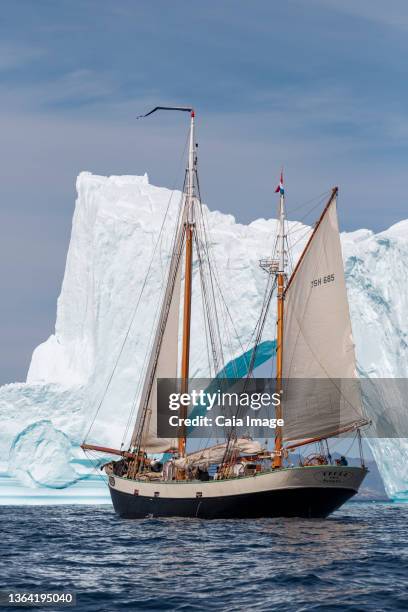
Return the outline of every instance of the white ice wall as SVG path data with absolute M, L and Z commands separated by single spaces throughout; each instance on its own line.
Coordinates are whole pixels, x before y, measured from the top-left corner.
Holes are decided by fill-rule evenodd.
M 26 452 L 31 442 L 37 465 L 32 484 L 50 482 L 46 459 L 59 451 L 54 445 L 47 445 L 44 438 L 53 431 L 43 420 L 49 420 L 53 427 L 69 437 L 72 445 L 72 457 L 78 456 L 78 447 L 101 398 L 117 358 L 156 244 L 164 213 L 169 206 L 169 218 L 164 235 L 151 267 L 149 281 L 112 383 L 92 432 L 92 437 L 100 443 L 117 446 L 124 433 L 127 419 L 136 395 L 162 286 L 180 194 L 150 185 L 147 176 L 103 177 L 81 172 L 77 181 L 77 199 L 64 279 L 58 303 L 55 334 L 34 350 L 26 384 L 6 385 L 0 389 L 0 417 L 4 426 L 0 432 L 0 453 L 6 458 L 14 439 L 13 461 L 18 463 L 22 447 Z M 366 229 L 342 235 L 342 239 L 354 334 L 361 374 L 380 377 L 408 377 L 408 220 L 376 235 Z M 258 220 L 246 226 L 236 223 L 232 216 L 210 211 L 209 220 L 211 239 L 224 293 L 242 343 L 246 347 L 260 311 L 266 277 L 258 266 L 258 260 L 271 254 L 275 225 L 275 220 Z M 388 491 L 395 494 L 408 488 L 408 475 L 394 469 L 389 458 L 402 451 L 408 465 L 408 444 L 390 440 L 373 448 L 377 458 L 382 458 Z M 192 353 L 192 375 L 206 374 L 206 355 L 201 314 L 193 311 L 193 337 L 197 340 Z M 72 470 L 61 470 L 61 487 L 72 482 Z M 67 458 L 65 439 L 55 432 L 56 443 Z M 237 342 L 231 351 L 235 355 L 241 350 Z M 299 241 L 294 258 L 303 247 Z M 274 329 L 272 321 L 268 332 L 271 337 Z M 43 454 L 37 452 L 38 444 L 42 444 Z

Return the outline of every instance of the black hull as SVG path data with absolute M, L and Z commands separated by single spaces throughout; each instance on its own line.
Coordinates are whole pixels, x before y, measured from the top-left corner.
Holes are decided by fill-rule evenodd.
M 328 487 L 314 487 L 280 490 L 274 490 L 245 494 L 203 498 L 169 498 L 134 496 L 109 487 L 115 512 L 122 518 L 133 519 L 153 517 L 178 517 L 212 519 L 233 519 L 277 517 L 325 518 L 336 510 L 357 492 L 351 489 Z

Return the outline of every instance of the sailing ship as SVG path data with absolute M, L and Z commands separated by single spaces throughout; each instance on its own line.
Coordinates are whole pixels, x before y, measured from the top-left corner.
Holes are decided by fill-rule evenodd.
M 277 427 L 271 451 L 258 441 L 238 436 L 232 427 L 226 434 L 224 442 L 188 451 L 188 430 L 181 426 L 175 439 L 157 437 L 157 400 L 159 379 L 180 379 L 182 393 L 189 389 L 191 333 L 193 260 L 200 276 L 207 313 L 206 324 L 215 371 L 220 371 L 222 354 L 217 336 L 218 326 L 210 319 L 217 316 L 208 244 L 199 191 L 197 151 L 194 110 L 190 108 L 156 107 L 144 117 L 160 110 L 188 111 L 190 118 L 188 162 L 179 214 L 159 317 L 147 367 L 132 436 L 126 448 L 109 448 L 84 441 L 81 448 L 86 452 L 102 452 L 119 458 L 104 465 L 114 509 L 121 518 L 164 517 L 198 517 L 208 519 L 274 517 L 326 517 L 355 495 L 367 473 L 362 454 L 360 466 L 349 466 L 345 460 L 334 462 L 330 454 L 328 442 L 342 434 L 357 435 L 361 448 L 360 429 L 367 423 L 357 388 L 344 383 L 357 380 L 354 349 L 342 258 L 336 206 L 338 190 L 334 188 L 292 273 L 288 274 L 288 233 L 285 215 L 285 195 L 282 175 L 279 187 L 279 209 L 276 248 L 272 258 L 260 262 L 261 267 L 268 272 L 268 294 L 258 325 L 255 345 L 248 363 L 247 376 L 253 376 L 257 346 L 275 294 L 277 299 L 276 376 L 276 389 L 283 398 L 276 410 L 276 417 L 284 420 L 284 426 Z M 316 385 L 322 380 L 338 394 L 340 409 L 333 411 L 331 401 L 325 393 L 318 394 Z M 306 385 L 306 395 L 296 396 L 296 381 Z M 316 449 L 303 459 L 299 454 L 304 449 Z M 151 458 L 159 453 L 165 453 L 162 463 Z M 297 464 L 289 457 L 296 452 Z

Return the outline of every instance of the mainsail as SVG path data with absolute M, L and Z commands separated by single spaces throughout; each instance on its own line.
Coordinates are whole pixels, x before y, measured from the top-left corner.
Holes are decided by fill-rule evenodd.
M 162 452 L 176 445 L 176 440 L 157 438 L 157 378 L 177 378 L 178 362 L 179 328 L 179 319 L 181 284 L 181 259 L 183 248 L 185 228 L 184 229 L 185 215 L 183 215 L 179 228 L 170 264 L 170 268 L 159 320 L 143 387 L 138 415 L 130 444 L 134 448 L 138 443 L 147 452 Z
M 291 440 L 332 434 L 364 419 L 356 373 L 356 363 L 342 257 L 336 206 L 336 189 L 332 195 L 288 283 L 284 295 L 283 358 L 282 372 L 284 396 L 283 401 L 285 415 L 284 440 Z M 303 379 L 302 384 L 299 380 L 291 383 L 289 379 Z

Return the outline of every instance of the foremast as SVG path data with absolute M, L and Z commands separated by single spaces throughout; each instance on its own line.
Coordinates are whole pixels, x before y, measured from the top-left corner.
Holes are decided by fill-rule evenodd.
M 281 171 L 279 186 L 275 189 L 275 193 L 279 193 L 278 225 L 277 238 L 274 255 L 272 259 L 264 259 L 260 260 L 260 267 L 269 274 L 275 277 L 277 283 L 273 285 L 272 291 L 277 287 L 277 312 L 276 323 L 277 327 L 276 338 L 276 376 L 275 380 L 276 392 L 281 396 L 281 403 L 276 407 L 275 414 L 277 420 L 283 418 L 282 399 L 283 360 L 284 310 L 284 300 L 287 281 L 288 276 L 286 267 L 287 263 L 286 252 L 287 237 L 286 228 L 285 201 L 285 194 L 283 176 L 283 171 Z M 273 467 L 278 468 L 282 466 L 283 434 L 282 427 L 277 425 L 276 430 L 273 457 Z

